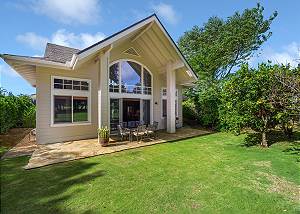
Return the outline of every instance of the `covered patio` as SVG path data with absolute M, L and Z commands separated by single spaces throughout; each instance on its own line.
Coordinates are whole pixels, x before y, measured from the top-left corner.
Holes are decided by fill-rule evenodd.
M 99 144 L 97 139 L 90 139 L 51 144 L 39 145 L 32 155 L 28 163 L 24 168 L 27 169 L 31 169 L 53 164 L 58 163 L 74 160 L 95 156 L 100 155 L 109 154 L 125 150 L 148 146 L 156 144 L 180 140 L 183 139 L 209 134 L 211 133 L 211 131 L 197 128 L 187 127 L 182 127 L 184 128 L 177 129 L 176 133 L 168 133 L 164 131 L 158 131 L 156 139 L 146 139 L 140 142 L 121 141 L 117 136 L 112 138 L 109 147 L 103 147 Z

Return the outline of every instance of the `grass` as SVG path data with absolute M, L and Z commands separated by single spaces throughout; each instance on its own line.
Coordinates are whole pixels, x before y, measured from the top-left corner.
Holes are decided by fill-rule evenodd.
M 26 171 L 21 168 L 27 163 L 28 157 L 9 159 L 1 161 L 1 213 L 161 213 L 283 213 L 295 213 L 300 211 L 297 202 L 299 201 L 300 169 L 294 149 L 298 149 L 296 141 L 292 143 L 282 142 L 278 144 L 274 144 L 268 149 L 262 149 L 258 147 L 246 147 L 241 145 L 245 136 L 234 136 L 223 132 L 171 143 L 168 143 L 101 156 Z

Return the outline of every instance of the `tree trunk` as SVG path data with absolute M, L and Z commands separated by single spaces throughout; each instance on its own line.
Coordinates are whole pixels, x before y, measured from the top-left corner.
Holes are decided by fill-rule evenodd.
M 266 136 L 266 132 L 264 130 L 262 133 L 262 137 L 261 146 L 264 147 L 268 147 L 267 142 Z

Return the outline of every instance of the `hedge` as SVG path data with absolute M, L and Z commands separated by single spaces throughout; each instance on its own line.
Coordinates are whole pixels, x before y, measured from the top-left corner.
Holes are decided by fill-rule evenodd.
M 4 89 L 0 89 L 0 134 L 6 133 L 10 128 L 19 127 L 35 127 L 35 119 L 36 121 L 35 115 L 36 109 L 35 111 L 35 106 L 32 101 L 31 97 L 27 95 L 20 95 L 16 96 L 11 93 L 7 93 Z

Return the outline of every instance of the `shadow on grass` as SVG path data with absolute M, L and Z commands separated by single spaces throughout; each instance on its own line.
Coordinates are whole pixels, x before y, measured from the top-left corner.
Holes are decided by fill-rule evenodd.
M 285 142 L 293 144 L 295 144 L 295 150 L 299 152 L 299 146 L 296 146 L 299 144 L 300 138 L 300 132 L 294 132 L 292 136 L 291 137 L 287 137 L 282 131 L 277 130 L 273 130 L 268 133 L 267 134 L 268 147 L 276 143 L 280 143 Z M 247 133 L 247 135 L 242 145 L 243 146 L 249 147 L 259 145 L 261 141 L 262 137 L 260 133 Z
M 79 198 L 78 195 L 87 188 L 90 182 L 97 178 L 105 176 L 106 171 L 101 168 L 98 163 L 79 161 L 73 162 L 26 171 L 21 168 L 27 160 L 26 157 L 1 160 L 1 212 L 6 213 L 73 213 L 66 204 L 66 200 L 77 200 L 73 198 Z M 93 213 L 88 208 L 84 213 Z

